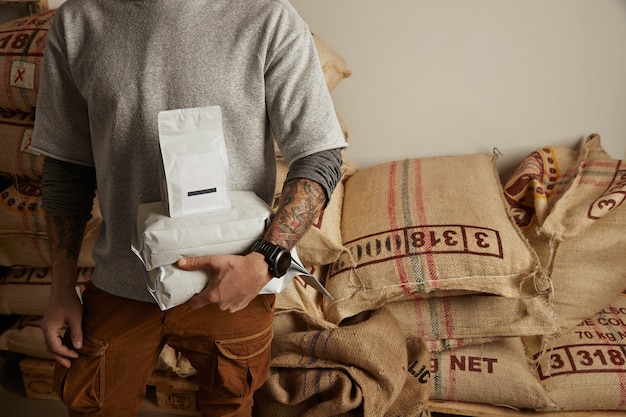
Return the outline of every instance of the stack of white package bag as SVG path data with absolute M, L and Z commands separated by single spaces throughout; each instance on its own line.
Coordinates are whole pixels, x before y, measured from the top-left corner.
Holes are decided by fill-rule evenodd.
M 228 161 L 222 126 L 221 108 L 217 106 L 161 111 L 158 116 L 159 135 L 163 164 L 161 173 L 162 201 L 139 205 L 135 233 L 131 247 L 132 251 L 140 258 L 148 272 L 147 289 L 163 311 L 186 302 L 205 287 L 210 278 L 208 271 L 186 271 L 177 267 L 176 263 L 180 258 L 224 254 L 244 254 L 262 237 L 271 220 L 272 211 L 268 204 L 251 191 L 231 191 L 228 187 Z M 301 265 L 294 248 L 291 252 L 293 264 L 285 276 L 274 278 L 261 290 L 261 294 L 282 292 L 295 276 L 299 276 L 319 291 L 332 298 L 320 283 Z

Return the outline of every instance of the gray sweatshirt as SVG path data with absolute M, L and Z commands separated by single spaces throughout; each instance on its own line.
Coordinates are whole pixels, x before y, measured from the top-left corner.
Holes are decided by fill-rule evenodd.
M 48 157 L 76 164 L 95 167 L 99 200 L 104 227 L 93 251 L 97 266 L 91 279 L 98 287 L 113 294 L 145 301 L 153 301 L 145 286 L 145 270 L 129 248 L 138 204 L 160 200 L 158 169 L 161 159 L 156 115 L 163 110 L 219 105 L 222 109 L 231 190 L 252 190 L 269 203 L 275 187 L 275 161 L 270 132 L 274 134 L 283 155 L 289 164 L 313 154 L 346 146 L 324 79 L 309 29 L 286 0 L 68 0 L 58 9 L 47 37 L 32 145 Z

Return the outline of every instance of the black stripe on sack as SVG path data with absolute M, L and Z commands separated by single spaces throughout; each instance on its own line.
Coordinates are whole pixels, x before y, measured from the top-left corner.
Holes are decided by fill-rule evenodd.
M 213 193 L 214 193 L 218 190 L 215 188 L 210 188 L 206 189 L 198 190 L 195 191 L 191 191 L 187 193 L 188 197 L 196 196 L 201 195 Z

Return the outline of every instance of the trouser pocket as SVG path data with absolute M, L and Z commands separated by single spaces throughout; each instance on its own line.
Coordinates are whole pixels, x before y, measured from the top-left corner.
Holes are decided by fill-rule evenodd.
M 258 333 L 245 337 L 229 339 L 216 340 L 215 344 L 218 350 L 217 361 L 218 379 L 222 389 L 237 397 L 243 397 L 249 395 L 261 387 L 268 376 L 271 357 L 270 347 L 273 335 L 271 324 L 270 326 Z
M 86 411 L 101 408 L 104 400 L 105 388 L 105 352 L 108 346 L 106 342 L 95 339 L 85 334 L 83 338 L 83 347 L 78 351 L 79 357 L 73 360 L 70 368 L 66 368 L 59 364 L 55 365 L 54 384 L 55 390 L 63 402 L 69 409 L 77 411 Z

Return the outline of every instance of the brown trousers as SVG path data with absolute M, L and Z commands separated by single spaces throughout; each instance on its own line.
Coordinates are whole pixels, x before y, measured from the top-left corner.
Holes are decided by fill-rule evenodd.
M 199 386 L 198 401 L 203 417 L 216 416 L 251 417 L 254 392 L 263 385 L 269 373 L 274 301 L 275 295 L 259 295 L 244 310 L 234 313 L 223 312 L 212 304 L 193 311 L 185 304 L 163 312 L 154 304 L 131 300 L 111 295 L 88 284 L 83 296 L 83 319 L 84 345 L 68 370 L 57 364 L 55 372 L 55 389 L 69 410 L 69 416 L 128 417 L 137 415 L 146 389 L 146 383 L 156 365 L 159 354 L 165 343 L 184 354 L 196 370 Z

